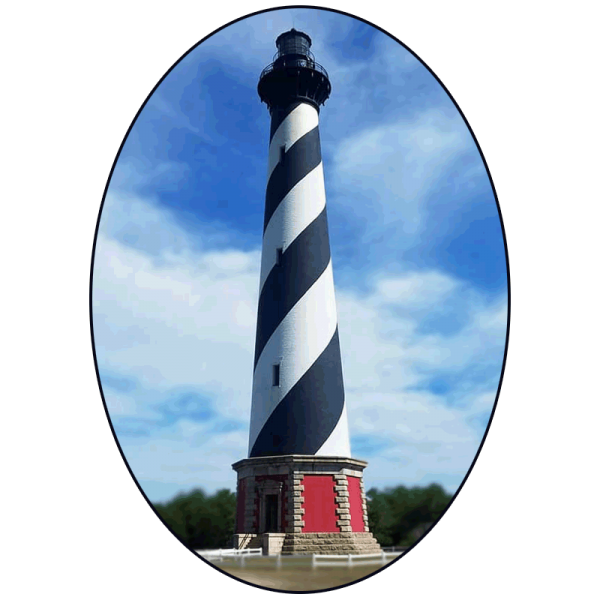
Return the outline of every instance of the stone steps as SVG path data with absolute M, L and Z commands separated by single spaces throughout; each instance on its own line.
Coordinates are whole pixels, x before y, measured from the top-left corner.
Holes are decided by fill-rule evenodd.
M 246 547 L 247 549 L 251 549 L 262 548 L 262 540 L 260 536 L 256 536 L 248 543 Z

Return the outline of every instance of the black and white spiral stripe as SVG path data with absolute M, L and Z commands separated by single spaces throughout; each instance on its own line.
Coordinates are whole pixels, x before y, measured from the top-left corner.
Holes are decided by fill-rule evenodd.
M 320 147 L 317 110 L 309 104 L 300 102 L 273 111 L 269 157 L 253 385 L 249 457 L 292 454 L 351 456 L 344 394 L 325 200 L 325 192 Z

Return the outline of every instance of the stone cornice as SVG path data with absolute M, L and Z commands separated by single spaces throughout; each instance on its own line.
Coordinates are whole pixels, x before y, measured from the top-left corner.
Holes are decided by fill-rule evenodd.
M 309 471 L 320 470 L 319 466 L 327 470 L 327 467 L 344 468 L 358 470 L 362 471 L 369 464 L 365 461 L 346 457 L 317 456 L 311 455 L 279 455 L 281 456 L 258 457 L 242 459 L 231 466 L 236 472 L 245 467 L 269 466 L 276 467 L 292 466 L 293 470 L 305 470 Z

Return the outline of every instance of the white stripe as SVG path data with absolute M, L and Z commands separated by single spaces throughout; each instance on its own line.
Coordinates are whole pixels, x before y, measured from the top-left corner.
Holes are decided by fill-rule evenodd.
M 306 103 L 302 103 L 293 109 L 279 126 L 270 142 L 269 151 L 267 181 L 268 181 L 275 167 L 278 163 L 280 159 L 280 147 L 284 145 L 287 150 L 304 135 L 313 129 L 318 126 L 318 111 L 312 106 Z
M 337 319 L 331 259 L 328 266 L 319 278 L 290 311 L 276 329 L 264 347 L 255 369 L 253 383 L 249 449 L 251 450 L 260 431 L 279 402 L 308 370 L 328 345 L 335 332 Z M 273 368 L 274 364 L 280 364 L 280 387 L 272 386 Z
M 296 238 L 322 211 L 325 207 L 326 201 L 322 163 L 320 164 L 295 185 L 280 203 L 272 216 L 264 234 L 261 261 L 260 290 L 276 262 L 277 248 L 286 249 Z
M 319 456 L 332 456 L 351 457 L 348 420 L 345 400 L 341 416 L 334 430 L 325 442 L 314 455 Z

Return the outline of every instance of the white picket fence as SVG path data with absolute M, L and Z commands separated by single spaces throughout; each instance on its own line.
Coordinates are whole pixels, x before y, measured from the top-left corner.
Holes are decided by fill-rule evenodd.
M 279 554 L 272 556 L 263 556 L 261 548 L 237 550 L 231 549 L 207 550 L 196 550 L 199 555 L 212 562 L 221 562 L 225 559 L 233 559 L 243 567 L 246 563 L 246 557 L 253 561 L 257 559 L 263 559 L 267 561 L 275 561 L 277 568 L 281 567 L 283 561 L 296 562 L 300 560 L 310 560 L 311 569 L 327 566 L 340 567 L 351 567 L 355 566 L 385 564 L 404 553 L 401 551 L 388 552 L 384 551 L 379 553 L 363 555 L 324 555 L 314 554 L 306 556 L 299 555 L 283 556 Z
M 313 554 L 311 564 L 313 569 L 324 566 L 343 566 L 347 567 L 368 565 L 385 564 L 391 560 L 402 554 L 402 552 L 382 552 L 380 553 L 361 555 L 323 555 Z
M 254 549 L 243 549 L 239 550 L 235 549 L 201 550 L 196 550 L 196 553 L 212 562 L 222 562 L 226 558 L 240 558 L 243 566 L 246 556 L 251 555 L 255 557 L 262 557 L 262 548 L 256 548 Z

